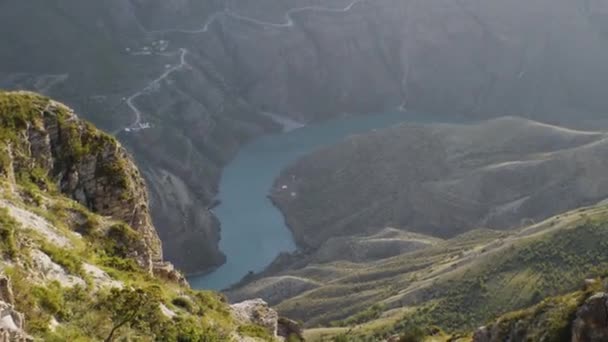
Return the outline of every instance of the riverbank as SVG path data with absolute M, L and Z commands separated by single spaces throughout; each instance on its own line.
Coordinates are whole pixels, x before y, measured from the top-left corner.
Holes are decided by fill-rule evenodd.
M 221 239 L 219 245 L 221 250 L 227 257 L 227 262 L 210 274 L 190 278 L 191 285 L 196 288 L 224 289 L 238 282 L 248 274 L 262 272 L 282 253 L 290 253 L 297 250 L 291 231 L 286 225 L 284 216 L 269 198 L 277 178 L 283 170 L 302 157 L 322 147 L 333 145 L 354 134 L 360 134 L 387 127 L 404 122 L 451 121 L 444 118 L 394 110 L 389 112 L 359 116 L 350 116 L 317 124 L 309 125 L 282 133 L 263 136 L 245 145 L 223 171 L 220 183 L 218 200 L 222 203 L 213 210 L 221 223 Z M 288 188 L 283 190 L 290 196 L 299 196 L 290 192 Z

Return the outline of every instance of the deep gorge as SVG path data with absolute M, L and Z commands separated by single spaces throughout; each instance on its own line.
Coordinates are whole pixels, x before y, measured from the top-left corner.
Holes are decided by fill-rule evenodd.
M 300 12 L 292 15 L 293 27 L 269 27 L 227 16 L 216 19 L 204 34 L 186 34 L 178 32 L 152 33 L 146 32 L 166 28 L 198 28 L 226 4 L 189 1 L 113 1 L 100 6 L 86 6 L 76 0 L 60 5 L 36 0 L 36 6 L 0 4 L 3 29 L 18 32 L 14 39 L 23 42 L 0 53 L 0 87 L 40 90 L 68 103 L 110 133 L 133 123 L 133 112 L 125 100 L 159 77 L 167 66 L 177 66 L 179 48 L 187 48 L 186 67 L 172 73 L 133 101 L 152 128 L 136 132 L 122 132 L 117 136 L 134 153 L 151 189 L 152 212 L 168 259 L 188 273 L 207 272 L 225 261 L 217 246 L 220 235 L 217 221 L 209 210 L 214 206 L 222 168 L 233 159 L 240 147 L 259 136 L 280 130 L 280 126 L 258 112 L 265 111 L 280 113 L 309 124 L 347 115 L 381 112 L 397 107 L 432 114 L 450 113 L 471 118 L 487 118 L 511 114 L 562 123 L 571 115 L 591 120 L 600 118 L 607 103 L 601 87 L 608 79 L 608 71 L 603 66 L 608 54 L 605 39 L 606 8 L 592 1 L 587 8 L 575 2 L 538 0 L 509 2 L 464 0 L 454 2 L 413 0 L 407 1 L 382 0 L 361 2 L 345 13 Z M 302 2 L 277 4 L 270 0 L 251 5 L 237 1 L 227 4 L 233 12 L 264 22 L 281 23 L 290 9 L 300 6 Z M 35 19 L 30 22 L 15 20 L 19 12 Z M 168 41 L 167 54 L 157 49 L 160 40 Z M 48 50 L 66 51 L 62 56 L 48 56 Z M 345 8 L 349 4 L 335 1 L 335 8 Z M 150 54 L 133 55 L 147 47 Z M 330 5 L 310 0 L 306 5 Z M 51 30 L 43 30 L 52 23 L 60 23 Z M 103 67 L 89 68 L 90 62 Z

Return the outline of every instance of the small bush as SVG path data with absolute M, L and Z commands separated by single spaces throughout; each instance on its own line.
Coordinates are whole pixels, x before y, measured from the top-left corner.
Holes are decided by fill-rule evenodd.
M 178 307 L 182 308 L 191 313 L 195 313 L 196 309 L 194 304 L 189 298 L 181 296 L 183 297 L 177 297 L 172 300 L 172 304 Z
M 379 304 L 374 304 L 374 305 L 365 310 L 360 312 L 353 316 L 345 320 L 331 323 L 335 326 L 351 326 L 360 324 L 368 322 L 373 320 L 379 318 L 384 311 L 386 306 Z
M 135 260 L 128 258 L 124 258 L 113 256 L 102 256 L 100 261 L 104 266 L 116 269 L 116 270 L 128 272 L 141 272 L 142 270 L 138 265 Z
M 33 296 L 37 299 L 39 307 L 49 314 L 53 316 L 57 316 L 61 318 L 66 317 L 65 306 L 65 302 L 63 292 L 61 285 L 57 282 L 53 282 L 46 286 L 37 286 L 33 287 L 32 292 Z
M 126 224 L 124 223 L 119 223 L 110 227 L 107 233 L 107 238 L 105 242 L 105 249 L 108 255 L 120 257 L 124 258 L 129 256 L 133 248 L 141 243 L 141 238 L 138 233 Z
M 244 326 L 240 326 L 237 330 L 241 335 L 250 337 L 259 338 L 265 341 L 272 341 L 273 339 L 269 332 L 264 328 L 260 326 L 254 325 L 242 325 Z
M 9 214 L 8 209 L 4 208 L 0 208 L 0 246 L 5 257 L 12 259 L 16 258 L 17 252 L 16 240 L 15 236 L 17 228 L 21 225 L 13 218 Z
M 82 260 L 79 259 L 74 252 L 51 244 L 45 244 L 41 246 L 41 250 L 45 253 L 56 263 L 60 265 L 66 269 L 70 273 L 76 275 L 85 276 L 82 266 Z

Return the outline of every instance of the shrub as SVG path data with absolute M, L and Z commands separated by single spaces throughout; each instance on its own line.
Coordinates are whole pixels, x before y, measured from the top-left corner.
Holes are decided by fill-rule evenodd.
M 213 327 L 206 326 L 199 320 L 191 316 L 178 316 L 172 321 L 167 321 L 163 324 L 158 325 L 156 330 L 155 328 L 156 339 L 160 341 L 166 341 L 189 342 L 193 341 L 208 342 L 221 342 L 229 340 L 225 335 L 220 332 L 217 326 L 212 328 Z
M 111 318 L 112 322 L 112 326 L 105 340 L 107 342 L 112 341 L 120 328 L 134 328 L 144 332 L 149 331 L 162 320 L 162 315 L 160 312 L 160 289 L 155 286 L 144 288 L 124 288 L 120 289 L 116 288 L 111 289 L 106 295 L 101 297 L 98 306 L 107 312 Z
M 245 325 L 238 327 L 237 331 L 241 334 L 241 335 L 250 337 L 259 338 L 265 341 L 272 341 L 273 339 L 269 332 L 264 328 L 260 326 L 254 325 Z
M 333 325 L 340 326 L 349 326 L 356 325 L 368 322 L 373 320 L 379 318 L 384 311 L 385 310 L 385 306 L 381 304 L 374 304 L 374 305 L 365 310 L 360 312 L 353 316 L 343 321 L 333 323 Z
M 107 238 L 105 242 L 105 249 L 108 255 L 120 257 L 124 258 L 129 256 L 133 247 L 138 245 L 142 242 L 139 234 L 125 223 L 117 223 L 110 227 L 107 233 Z
M 182 308 L 191 313 L 195 313 L 196 309 L 194 304 L 189 298 L 181 296 L 177 297 L 172 300 L 172 304 L 178 307 Z
M 40 249 L 49 256 L 53 261 L 63 267 L 72 274 L 79 275 L 84 277 L 85 273 L 82 267 L 82 260 L 75 255 L 74 251 L 73 251 L 50 244 L 43 244 Z
M 16 220 L 9 215 L 8 209 L 4 208 L 0 208 L 0 246 L 5 257 L 12 259 L 16 258 L 17 250 L 15 234 L 16 230 L 20 225 Z
M 57 316 L 63 318 L 68 314 L 64 311 L 65 309 L 65 303 L 63 291 L 60 284 L 57 282 L 53 282 L 45 286 L 35 286 L 32 290 L 32 294 L 37 300 L 39 307 L 49 314 L 53 316 Z

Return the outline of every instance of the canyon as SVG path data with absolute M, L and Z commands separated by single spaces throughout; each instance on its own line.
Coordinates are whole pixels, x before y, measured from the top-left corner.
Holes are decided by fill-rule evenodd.
M 188 273 L 208 272 L 226 261 L 218 247 L 220 233 L 218 221 L 209 210 L 214 206 L 222 169 L 244 144 L 261 135 L 279 131 L 282 127 L 261 112 L 279 113 L 306 124 L 338 117 L 379 112 L 398 107 L 425 113 L 480 118 L 512 114 L 565 125 L 590 127 L 601 121 L 607 98 L 601 93 L 608 74 L 603 65 L 608 53 L 605 43 L 607 6 L 601 1 L 578 2 L 537 0 L 505 3 L 474 0 L 447 1 L 399 1 L 387 0 L 321 3 L 317 1 L 277 3 L 269 0 L 252 5 L 244 2 L 134 1 L 87 2 L 70 1 L 60 5 L 37 0 L 27 4 L 0 3 L 3 30 L 16 32 L 8 48 L 1 53 L 1 87 L 40 90 L 69 103 L 99 126 L 116 134 L 133 153 L 150 187 L 152 213 L 168 259 Z M 63 51 L 50 57 L 43 51 Z M 150 128 L 138 129 L 143 122 Z
M 164 314 L 157 327 L 179 324 L 179 331 L 147 327 L 146 334 L 171 338 L 188 331 L 192 341 L 210 334 L 220 339 L 273 340 L 281 330 L 302 339 L 300 325 L 278 314 L 300 321 L 309 340 L 364 341 L 416 340 L 413 333 L 448 341 L 541 340 L 602 340 L 606 334 L 596 323 L 605 319 L 607 217 L 608 98 L 604 94 L 608 81 L 608 2 L 604 0 L 404 0 L 225 0 L 68 0 L 0 1 L 0 31 L 9 33 L 0 52 L 0 89 L 31 89 L 66 103 L 75 109 L 30 92 L 0 92 L 2 147 L 2 249 L 7 278 L 0 278 L 1 301 L 12 331 L 45 334 L 82 334 L 101 337 L 110 329 L 110 309 L 92 303 L 113 301 L 106 293 L 74 300 L 70 287 L 158 286 L 166 293 L 163 299 L 147 287 L 136 294 L 155 299 L 151 312 Z M 91 331 L 60 308 L 63 303 L 82 313 L 89 303 L 105 320 L 99 331 Z M 185 273 L 193 288 L 225 289 L 223 294 L 192 291 L 177 268 Z M 24 279 L 41 280 L 45 286 L 33 288 Z M 75 111 L 110 135 L 75 116 Z M 133 295 L 128 287 L 114 296 Z

